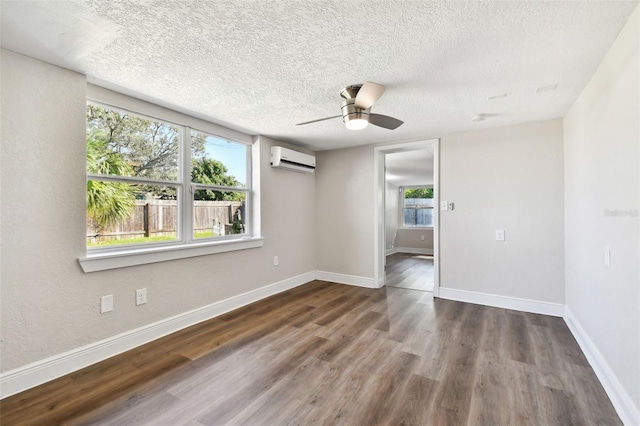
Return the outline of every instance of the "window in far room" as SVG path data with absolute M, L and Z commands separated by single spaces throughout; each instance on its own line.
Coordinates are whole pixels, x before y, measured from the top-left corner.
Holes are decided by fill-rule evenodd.
M 402 188 L 403 218 L 402 227 L 433 227 L 433 188 L 429 187 L 412 187 L 410 188 Z

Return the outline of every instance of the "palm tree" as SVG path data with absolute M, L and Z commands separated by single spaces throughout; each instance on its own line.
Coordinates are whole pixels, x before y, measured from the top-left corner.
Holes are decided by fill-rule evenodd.
M 133 188 L 130 184 L 115 182 L 108 182 L 96 180 L 87 180 L 87 215 L 99 231 L 126 218 L 132 213 L 135 206 L 135 193 Z M 87 139 L 87 172 L 95 174 L 126 176 L 131 174 L 131 167 L 120 154 L 108 152 L 105 148 L 103 143 L 94 139 Z

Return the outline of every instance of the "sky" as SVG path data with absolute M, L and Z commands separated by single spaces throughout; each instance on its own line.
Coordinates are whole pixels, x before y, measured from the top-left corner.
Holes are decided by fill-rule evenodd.
M 246 154 L 248 146 L 244 144 L 226 141 L 226 140 L 212 136 L 207 136 L 205 144 L 205 149 L 207 158 L 212 158 L 222 162 L 227 167 L 229 175 L 233 175 L 238 181 L 246 185 L 247 180 L 246 173 Z

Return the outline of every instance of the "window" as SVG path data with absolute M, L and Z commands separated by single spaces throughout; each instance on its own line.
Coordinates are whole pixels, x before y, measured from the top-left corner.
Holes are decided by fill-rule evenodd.
M 87 107 L 87 247 L 90 252 L 133 251 L 149 248 L 232 240 L 249 236 L 247 216 L 250 212 L 251 174 L 251 146 L 181 125 L 167 122 L 107 106 L 89 103 Z
M 414 188 L 402 188 L 403 218 L 403 227 L 433 227 L 433 188 L 429 187 L 416 187 Z

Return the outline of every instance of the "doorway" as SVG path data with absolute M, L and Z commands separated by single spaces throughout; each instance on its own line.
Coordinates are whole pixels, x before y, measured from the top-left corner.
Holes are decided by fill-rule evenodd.
M 379 287 L 385 286 L 432 292 L 437 298 L 439 281 L 438 270 L 439 235 L 438 228 L 438 156 L 439 140 L 428 140 L 424 141 L 383 146 L 374 148 L 375 161 L 374 165 L 376 208 L 375 258 L 376 278 Z

